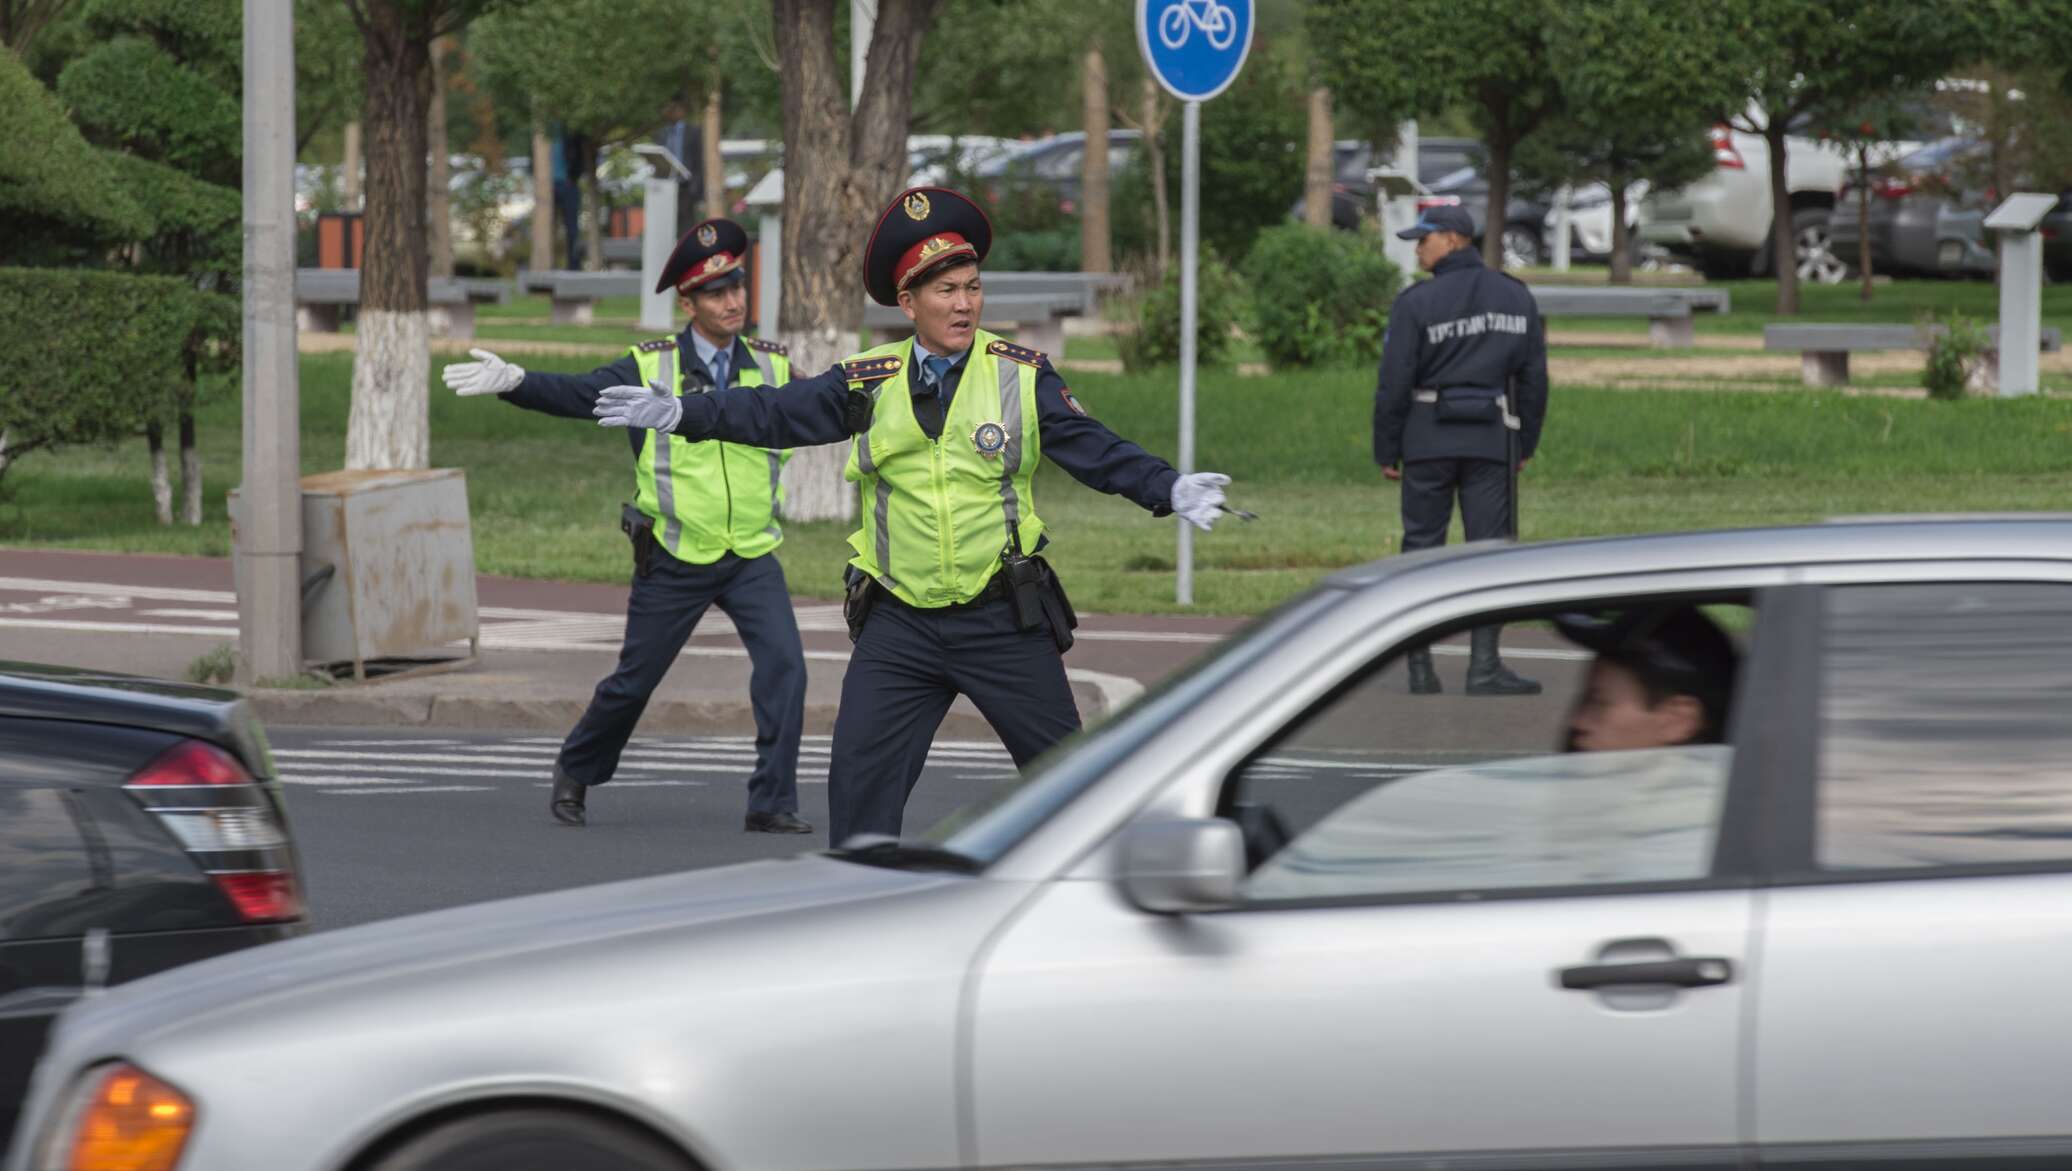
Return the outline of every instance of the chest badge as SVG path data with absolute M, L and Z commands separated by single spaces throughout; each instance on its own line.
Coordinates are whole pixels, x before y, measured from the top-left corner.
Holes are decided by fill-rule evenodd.
M 1004 428 L 1000 423 L 987 422 L 979 425 L 973 433 L 972 438 L 976 452 L 987 459 L 998 459 L 1007 446 L 1008 438 Z

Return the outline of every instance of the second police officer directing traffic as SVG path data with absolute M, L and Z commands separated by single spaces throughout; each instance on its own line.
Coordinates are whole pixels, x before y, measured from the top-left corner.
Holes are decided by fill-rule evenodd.
M 1082 483 L 1208 530 L 1219 513 L 1228 476 L 1180 472 L 1089 416 L 1044 355 L 979 329 L 984 297 L 979 269 L 992 242 L 990 224 L 975 203 L 949 189 L 922 186 L 898 194 L 880 216 L 864 253 L 865 288 L 875 302 L 898 306 L 915 323 L 915 336 L 866 351 L 821 374 L 765 392 L 727 391 L 677 400 L 630 385 L 602 391 L 595 410 L 604 425 L 654 428 L 693 441 L 713 438 L 780 449 L 856 440 L 844 474 L 860 491 L 860 528 L 850 537 L 849 616 L 855 647 L 843 682 L 829 773 L 830 842 L 838 846 L 855 834 L 898 835 L 907 798 L 925 764 L 934 734 L 956 695 L 969 696 L 1021 766 L 1079 728 L 1079 716 L 1061 659 L 1076 621 L 1056 579 L 1038 553 L 1047 540 L 1032 491 L 1037 463 L 1045 456 Z
M 1379 372 L 1373 428 L 1374 457 L 1389 479 L 1401 481 L 1402 552 L 1443 546 L 1457 496 L 1467 541 L 1517 536 L 1517 474 L 1536 451 L 1548 400 L 1545 340 L 1536 301 L 1523 282 L 1487 267 L 1473 247 L 1474 221 L 1458 206 L 1429 207 L 1399 238 L 1417 240 L 1417 261 L 1433 276 L 1404 290 L 1392 304 Z M 1471 695 L 1536 695 L 1541 685 L 1511 672 L 1499 658 L 1500 626 L 1475 628 L 1464 690 Z M 1428 648 L 1417 648 L 1407 656 L 1410 691 L 1432 695 L 1442 689 Z

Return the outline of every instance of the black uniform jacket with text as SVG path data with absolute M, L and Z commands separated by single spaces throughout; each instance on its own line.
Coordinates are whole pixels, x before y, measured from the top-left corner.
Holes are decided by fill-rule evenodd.
M 1486 267 L 1474 249 L 1461 249 L 1438 262 L 1431 278 L 1406 288 L 1394 301 L 1383 348 L 1374 414 L 1374 456 L 1383 468 L 1407 461 L 1462 458 L 1505 460 L 1507 435 L 1501 421 L 1479 424 L 1438 421 L 1436 404 L 1419 401 L 1417 392 L 1471 387 L 1504 392 L 1521 423 L 1516 454 L 1521 461 L 1535 452 L 1547 408 L 1548 386 L 1544 329 L 1534 297 L 1521 281 Z
M 796 448 L 840 442 L 852 437 L 849 384 L 840 364 L 822 374 L 792 381 L 773 391 L 735 389 L 684 398 L 684 413 L 674 433 L 688 440 L 718 439 L 773 448 Z M 1159 517 L 1170 513 L 1171 486 L 1179 474 L 1165 461 L 1115 433 L 1083 411 L 1047 358 L 1031 353 L 1037 362 L 1036 392 L 1041 453 L 1085 486 L 1130 499 Z M 934 394 L 923 385 L 914 362 L 891 379 L 914 398 L 916 418 L 931 437 L 940 436 L 942 415 Z M 947 376 L 952 396 L 969 361 L 958 363 Z M 869 415 L 859 415 L 867 429 Z

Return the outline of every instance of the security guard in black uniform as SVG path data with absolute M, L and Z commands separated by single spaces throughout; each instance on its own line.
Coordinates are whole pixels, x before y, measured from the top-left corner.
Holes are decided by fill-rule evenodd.
M 604 392 L 596 410 L 605 424 L 658 428 L 692 440 L 711 438 L 789 448 L 856 439 L 845 474 L 861 490 L 861 529 L 851 537 L 848 613 L 854 645 L 835 728 L 830 773 L 830 840 L 839 846 L 854 834 L 899 834 L 905 802 L 926 761 L 933 734 L 957 694 L 969 696 L 1021 765 L 1080 727 L 1061 657 L 1077 619 L 1039 551 L 1046 540 L 1032 491 L 1035 467 L 1044 455 L 1090 488 L 1129 498 L 1156 515 L 1175 513 L 1206 531 L 1218 516 L 1228 478 L 1214 473 L 1183 474 L 1088 416 L 1045 356 L 980 330 L 983 301 L 979 267 L 990 246 L 990 225 L 978 207 L 954 191 L 930 187 L 903 191 L 882 213 L 865 252 L 865 288 L 878 303 L 899 306 L 916 325 L 916 336 L 866 352 L 772 393 L 732 391 L 663 402 L 632 386 Z
M 1548 386 L 1544 332 L 1534 298 L 1521 281 L 1486 267 L 1472 244 L 1473 221 L 1464 209 L 1450 206 L 1427 209 L 1399 238 L 1417 240 L 1417 262 L 1433 276 L 1406 289 L 1394 302 L 1384 343 L 1374 417 L 1374 454 L 1388 479 L 1402 481 L 1403 551 L 1443 546 L 1457 494 L 1467 540 L 1516 536 L 1516 476 L 1536 450 L 1547 405 Z M 1500 626 L 1473 630 L 1466 690 L 1469 695 L 1536 695 L 1541 685 L 1511 672 L 1499 658 Z M 1409 686 L 1414 694 L 1434 694 L 1442 690 L 1428 647 L 1408 656 Z
M 797 816 L 797 779 L 806 680 L 804 654 L 783 572 L 773 552 L 781 542 L 779 470 L 786 452 L 721 442 L 692 442 L 647 431 L 629 432 L 636 473 L 635 502 L 623 510 L 621 526 L 633 540 L 635 568 L 618 668 L 597 686 L 592 701 L 557 755 L 549 810 L 564 825 L 585 825 L 587 788 L 608 782 L 649 699 L 708 607 L 715 604 L 732 619 L 750 656 L 757 751 L 744 827 L 747 832 L 808 833 L 813 828 Z M 520 407 L 568 417 L 589 418 L 604 389 L 631 384 L 674 402 L 677 395 L 706 396 L 717 387 L 742 387 L 748 395 L 764 395 L 791 378 L 784 347 L 739 335 L 745 321 L 747 234 L 733 221 L 714 218 L 687 231 L 666 263 L 655 291 L 674 287 L 690 322 L 680 336 L 641 342 L 619 360 L 581 376 L 526 372 L 485 350 L 471 351 L 478 361 L 445 367 L 444 380 L 461 395 L 494 393 Z

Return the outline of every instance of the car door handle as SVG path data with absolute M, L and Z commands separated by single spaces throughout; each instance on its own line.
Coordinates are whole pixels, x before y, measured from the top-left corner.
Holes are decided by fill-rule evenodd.
M 1687 988 L 1712 986 L 1730 983 L 1733 977 L 1733 963 L 1726 958 L 1680 958 L 1667 960 L 1575 966 L 1560 971 L 1561 987 L 1571 990 L 1584 990 L 1610 986 L 1668 985 Z

